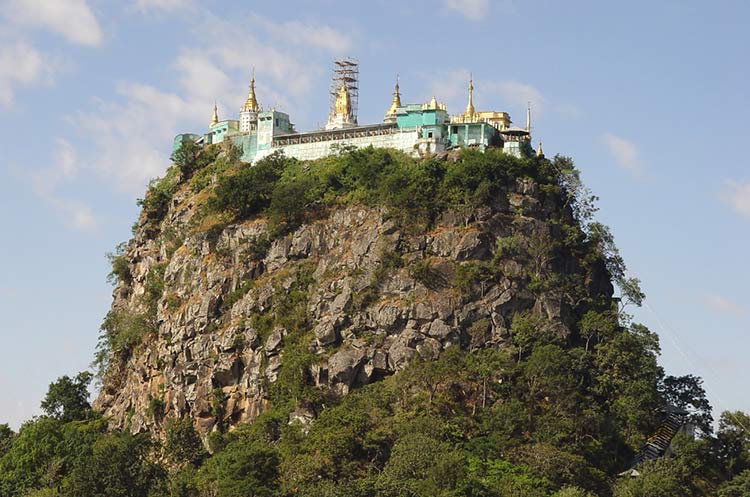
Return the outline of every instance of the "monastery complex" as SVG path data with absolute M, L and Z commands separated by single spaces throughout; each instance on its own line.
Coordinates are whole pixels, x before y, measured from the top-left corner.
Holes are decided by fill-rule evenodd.
M 497 147 L 512 155 L 519 157 L 534 154 L 531 145 L 531 115 L 528 109 L 525 128 L 513 127 L 508 113 L 497 111 L 476 111 L 473 102 L 473 80 L 468 81 L 468 101 L 463 114 L 449 115 L 444 104 L 438 102 L 434 96 L 428 103 L 402 104 L 398 80 L 395 85 L 392 101 L 381 123 L 360 125 L 357 120 L 358 90 L 358 63 L 351 58 L 335 61 L 330 96 L 330 111 L 325 129 L 297 133 L 287 113 L 274 110 L 263 110 L 256 96 L 254 74 L 251 79 L 248 96 L 239 113 L 239 119 L 219 120 L 216 104 L 206 135 L 181 134 L 174 138 L 175 150 L 184 140 L 192 140 L 201 145 L 215 144 L 229 141 L 241 149 L 243 162 L 253 163 L 277 151 L 282 151 L 286 156 L 304 160 L 314 160 L 334 153 L 342 147 L 366 147 L 391 148 L 416 156 L 424 156 L 462 147 L 475 147 L 483 150 L 487 147 Z M 541 143 L 535 153 L 542 154 Z

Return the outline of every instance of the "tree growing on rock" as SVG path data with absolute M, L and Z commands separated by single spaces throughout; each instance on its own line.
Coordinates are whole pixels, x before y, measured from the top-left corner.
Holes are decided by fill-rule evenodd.
M 48 391 L 40 406 L 45 414 L 64 423 L 88 418 L 91 412 L 91 407 L 88 401 L 89 397 L 88 387 L 93 377 L 89 371 L 79 372 L 73 379 L 65 375 L 49 385 Z

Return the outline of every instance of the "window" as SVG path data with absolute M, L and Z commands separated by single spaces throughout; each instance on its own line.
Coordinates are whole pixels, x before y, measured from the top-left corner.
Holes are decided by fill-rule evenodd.
M 457 134 L 458 132 L 458 126 L 452 126 L 452 132 L 453 134 Z
M 279 125 L 279 120 L 277 117 L 275 120 L 275 126 L 278 127 Z
M 433 138 L 433 132 L 431 131 L 429 132 L 428 133 L 428 138 Z

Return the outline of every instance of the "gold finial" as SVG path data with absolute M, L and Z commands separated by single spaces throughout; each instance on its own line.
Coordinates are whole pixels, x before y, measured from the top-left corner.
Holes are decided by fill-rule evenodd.
M 210 124 L 211 127 L 219 122 L 217 107 L 216 103 L 215 101 L 213 108 L 213 115 Z
M 473 83 L 473 78 L 470 74 L 470 79 L 468 87 L 468 101 L 467 106 L 465 112 L 465 118 L 473 118 L 475 113 L 475 109 L 473 103 L 473 92 L 474 88 Z
M 544 157 L 544 155 L 542 147 L 542 142 L 540 139 L 536 155 L 538 157 Z
M 339 89 L 335 103 L 335 115 L 342 115 L 348 118 L 351 116 L 351 102 L 349 92 L 346 84 L 342 84 Z
M 399 75 L 396 76 L 396 81 L 394 89 L 392 102 L 391 105 L 386 113 L 386 117 L 396 114 L 398 108 L 401 107 L 400 93 L 399 82 Z
M 255 92 L 255 88 L 254 67 L 252 71 L 250 84 L 248 96 L 246 101 L 241 111 L 260 112 L 261 108 L 257 100 Z
M 428 105 L 428 109 L 437 109 L 439 108 L 438 103 L 435 96 L 433 95 Z

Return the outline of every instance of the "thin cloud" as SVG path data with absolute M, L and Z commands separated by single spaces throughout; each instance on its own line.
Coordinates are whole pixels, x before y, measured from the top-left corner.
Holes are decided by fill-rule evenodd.
M 746 182 L 728 181 L 721 195 L 721 199 L 735 210 L 739 214 L 744 217 L 750 219 L 750 181 Z
M 270 19 L 256 14 L 251 17 L 251 22 L 257 25 L 276 38 L 299 45 L 311 46 L 337 54 L 349 51 L 354 43 L 351 36 L 330 26 L 314 23 L 296 21 L 276 22 Z M 295 33 L 290 38 L 289 33 Z
M 193 0 L 135 0 L 135 8 L 140 11 L 145 13 L 151 11 L 161 11 L 168 12 L 193 8 Z
M 604 133 L 602 136 L 602 141 L 606 146 L 609 152 L 615 161 L 617 165 L 635 177 L 640 177 L 642 173 L 642 168 L 639 156 L 639 150 L 636 144 L 626 139 L 611 133 Z
M 443 6 L 449 11 L 457 13 L 469 20 L 474 21 L 480 21 L 484 19 L 490 10 L 490 0 L 443 0 Z
M 78 171 L 76 152 L 72 144 L 63 139 L 57 139 L 52 165 L 46 168 L 32 172 L 30 177 L 35 193 L 49 205 L 55 213 L 66 225 L 78 230 L 88 231 L 94 228 L 96 224 L 92 209 L 83 201 L 61 197 L 57 192 L 60 185 L 75 178 Z
M 90 46 L 97 46 L 101 44 L 103 37 L 103 32 L 95 15 L 85 0 L 5 0 L 3 7 L 4 14 L 10 22 L 21 27 L 44 29 L 57 33 L 72 43 Z
M 701 299 L 702 304 L 707 307 L 722 314 L 726 314 L 738 316 L 746 314 L 746 309 L 724 297 L 717 295 L 706 295 Z
M 15 92 L 18 87 L 30 86 L 38 84 L 46 84 L 51 82 L 57 64 L 37 49 L 23 42 L 17 42 L 10 45 L 0 47 L 0 106 L 9 107 L 13 104 Z
M 477 86 L 481 90 L 485 90 L 490 94 L 496 92 L 503 98 L 503 100 L 514 107 L 520 107 L 524 108 L 530 104 L 534 113 L 541 113 L 545 105 L 545 99 L 539 90 L 532 85 L 512 80 L 494 82 L 490 81 L 486 83 L 479 82 Z

